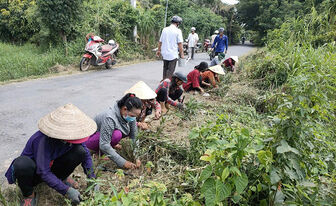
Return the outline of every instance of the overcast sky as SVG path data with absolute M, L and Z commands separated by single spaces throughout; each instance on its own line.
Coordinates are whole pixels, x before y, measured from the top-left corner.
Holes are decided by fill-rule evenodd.
M 236 0 L 222 0 L 223 3 L 232 4 L 230 5 L 235 4 L 236 4 L 240 1 Z

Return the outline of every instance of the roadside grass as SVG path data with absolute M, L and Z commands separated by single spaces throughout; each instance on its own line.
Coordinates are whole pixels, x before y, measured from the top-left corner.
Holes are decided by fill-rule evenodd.
M 57 48 L 52 48 L 45 52 L 38 48 L 32 44 L 26 44 L 22 46 L 12 45 L 13 44 L 0 43 L 0 81 L 12 80 L 32 76 L 37 76 L 44 75 L 55 71 L 50 70 L 51 67 L 58 64 L 64 65 L 69 64 L 77 60 L 78 61 L 78 57 L 65 57 L 62 51 Z
M 32 44 L 27 43 L 21 46 L 0 42 L 0 84 L 38 78 L 52 76 L 62 74 L 62 75 L 67 74 L 80 73 L 78 65 L 80 61 L 81 56 L 77 53 L 72 52 L 68 57 L 65 56 L 63 49 L 58 47 L 49 49 L 46 51 Z M 123 49 L 117 59 L 117 63 L 114 67 L 123 66 L 136 63 L 145 62 L 155 59 L 154 53 L 147 52 L 143 51 L 138 53 L 134 51 L 128 53 L 124 51 L 128 49 Z M 97 67 L 91 66 L 90 71 L 105 69 L 105 66 L 99 66 Z M 139 44 L 135 48 L 139 49 Z

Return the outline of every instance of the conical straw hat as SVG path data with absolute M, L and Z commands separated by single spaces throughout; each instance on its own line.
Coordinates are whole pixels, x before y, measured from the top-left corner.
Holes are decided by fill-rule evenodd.
M 145 83 L 142 81 L 140 81 L 138 82 L 125 92 L 125 94 L 130 93 L 132 93 L 136 95 L 139 99 L 146 100 L 152 99 L 156 98 L 157 94 Z
M 52 112 L 41 118 L 38 123 L 38 127 L 41 132 L 49 137 L 57 139 L 66 140 L 77 140 L 82 139 L 91 135 L 97 130 L 97 126 L 94 120 L 93 120 L 84 113 L 82 111 L 72 104 L 67 104 L 58 108 Z
M 216 65 L 211 67 L 208 69 L 218 74 L 224 75 L 225 74 L 223 68 L 222 69 L 221 65 Z
M 237 64 L 238 62 L 238 56 L 230 56 L 230 58 L 232 58 Z

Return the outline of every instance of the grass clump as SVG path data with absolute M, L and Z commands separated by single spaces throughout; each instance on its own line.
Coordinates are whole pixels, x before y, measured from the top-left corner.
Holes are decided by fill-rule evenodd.
M 62 51 L 56 48 L 52 48 L 45 52 L 43 52 L 38 48 L 34 45 L 28 43 L 22 46 L 12 45 L 13 44 L 0 43 L 0 49 L 1 47 L 0 56 L 0 81 L 12 80 L 15 79 L 32 76 L 39 76 L 53 72 L 48 69 L 51 67 L 58 64 L 70 64 L 75 60 L 79 61 L 78 58 L 72 57 L 65 57 Z

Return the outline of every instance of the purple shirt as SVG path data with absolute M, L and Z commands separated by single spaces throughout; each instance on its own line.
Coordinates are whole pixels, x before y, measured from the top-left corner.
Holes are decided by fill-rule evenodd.
M 21 155 L 22 156 L 27 156 L 33 160 L 36 164 L 36 172 L 47 185 L 64 195 L 65 195 L 69 187 L 65 184 L 51 172 L 51 165 L 52 161 L 56 159 L 72 149 L 73 145 L 57 139 L 50 138 L 42 133 L 43 132 L 37 131 L 34 135 L 30 137 Z M 95 178 L 92 161 L 90 153 L 83 142 L 82 145 L 86 151 L 86 156 L 82 163 L 82 166 L 89 179 L 90 178 Z M 11 164 L 5 175 L 7 178 L 9 184 L 15 183 L 15 178 L 13 175 L 13 169 Z

